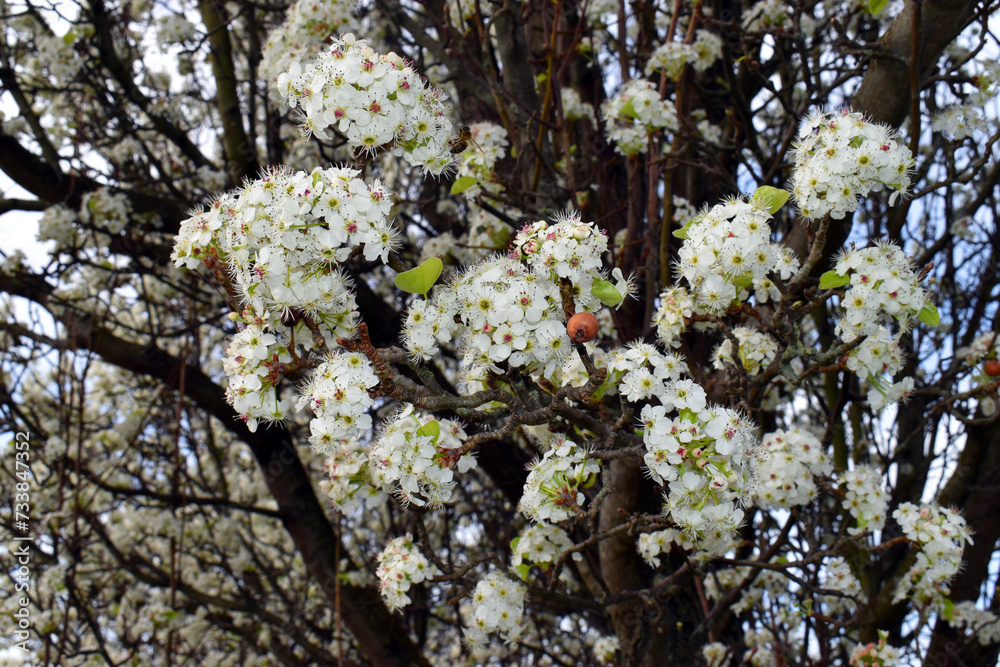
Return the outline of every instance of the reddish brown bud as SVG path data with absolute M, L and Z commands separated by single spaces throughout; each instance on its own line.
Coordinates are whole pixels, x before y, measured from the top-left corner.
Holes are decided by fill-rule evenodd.
M 987 375 L 991 377 L 996 377 L 1000 376 L 1000 361 L 994 360 L 990 360 L 985 363 L 984 369 Z
M 567 323 L 567 332 L 569 336 L 574 342 L 583 343 L 592 340 L 596 337 L 599 327 L 598 320 L 593 314 L 585 312 L 580 312 L 572 316 Z

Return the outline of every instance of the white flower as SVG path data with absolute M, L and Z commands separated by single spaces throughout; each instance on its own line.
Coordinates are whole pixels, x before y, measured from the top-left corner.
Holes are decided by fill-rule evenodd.
M 888 186 L 895 191 L 890 198 L 891 206 L 899 194 L 904 194 L 909 187 L 912 156 L 895 131 L 887 127 L 867 121 L 861 113 L 845 111 L 841 114 L 816 114 L 804 119 L 793 153 L 795 164 L 792 180 L 792 192 L 803 218 L 819 218 L 829 214 L 837 220 L 857 209 L 859 198 Z
M 391 540 L 377 557 L 379 565 L 376 571 L 380 592 L 390 611 L 406 606 L 411 600 L 406 593 L 413 584 L 422 582 L 438 574 L 437 568 L 416 549 L 411 534 Z

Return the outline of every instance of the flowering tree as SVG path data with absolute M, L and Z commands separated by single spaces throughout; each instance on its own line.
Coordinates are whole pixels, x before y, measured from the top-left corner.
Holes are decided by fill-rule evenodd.
M 1 200 L 4 226 L 33 211 L 50 258 L 40 265 L 4 249 L 0 393 L 4 428 L 30 444 L 30 475 L 18 467 L 12 438 L 2 457 L 3 538 L 29 537 L 32 566 L 0 591 L 5 618 L 26 607 L 31 629 L 7 638 L 11 656 L 33 664 L 242 664 L 995 665 L 1000 647 L 1000 594 L 994 550 L 1000 533 L 998 230 L 996 2 L 663 3 L 300 1 L 287 7 L 247 2 L 41 4 L 4 1 L 0 170 L 25 192 Z

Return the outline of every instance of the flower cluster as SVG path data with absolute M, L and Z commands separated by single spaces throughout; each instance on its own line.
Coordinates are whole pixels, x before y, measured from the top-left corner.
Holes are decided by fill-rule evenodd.
M 129 223 L 130 219 L 131 206 L 125 194 L 113 192 L 106 186 L 87 193 L 83 197 L 80 212 L 81 222 L 88 223 L 110 234 L 116 235 L 123 231 Z
M 376 572 L 382 597 L 390 611 L 402 608 L 412 601 L 407 594 L 412 584 L 420 583 L 436 575 L 437 569 L 415 546 L 411 535 L 407 534 L 389 542 L 377 558 L 379 564 Z
M 770 240 L 770 202 L 763 198 L 748 199 L 734 198 L 705 211 L 687 223 L 682 234 L 685 239 L 679 251 L 678 271 L 691 286 L 699 309 L 714 314 L 725 311 L 734 300 L 747 298 L 752 287 L 759 302 L 771 300 L 776 296 L 771 290 L 773 283 L 766 278 L 770 272 L 778 272 L 784 280 L 790 278 L 799 266 L 795 256 Z
M 421 167 L 427 174 L 440 175 L 452 167 L 453 128 L 444 103 L 446 94 L 428 85 L 411 66 L 395 53 L 379 54 L 349 33 L 339 39 L 333 39 L 328 50 L 303 68 L 298 61 L 293 61 L 286 72 L 278 77 L 277 92 L 289 107 L 303 109 L 306 130 L 324 140 L 330 140 L 327 130 L 334 129 L 345 136 L 351 149 L 373 156 L 383 149 L 392 148 L 411 165 Z
M 461 448 L 467 436 L 458 423 L 444 419 L 438 421 L 429 416 L 417 416 L 412 405 L 406 404 L 395 416 L 385 421 L 369 453 L 369 471 L 374 485 L 394 493 L 405 503 L 434 507 L 450 501 L 455 484 L 453 471 L 466 472 L 476 464 L 472 455 L 463 455 Z
M 860 249 L 851 249 L 841 254 L 834 268 L 834 273 L 844 279 L 849 279 L 849 287 L 842 302 L 843 318 L 838 322 L 836 332 L 846 342 L 851 342 L 859 337 L 877 333 L 878 325 L 888 316 L 895 318 L 904 329 L 908 321 L 922 311 L 929 302 L 922 286 L 919 273 L 915 271 L 909 259 L 897 245 L 890 241 L 882 241 L 871 247 Z
M 77 31 L 85 33 L 88 29 L 93 31 L 93 27 L 82 22 L 76 25 L 76 29 L 61 35 L 40 31 L 34 36 L 36 63 L 34 69 L 38 71 L 47 71 L 56 81 L 56 85 L 63 85 L 74 78 L 83 66 L 85 61 L 78 51 L 78 41 L 80 36 Z
M 354 15 L 355 3 L 350 0 L 299 0 L 291 5 L 286 14 L 285 24 L 269 32 L 267 41 L 263 48 L 260 66 L 260 76 L 269 83 L 269 91 L 276 102 L 280 99 L 274 86 L 282 73 L 289 71 L 293 62 L 308 60 L 317 56 L 324 48 L 330 35 L 352 30 L 358 23 Z
M 793 149 L 794 169 L 792 183 L 793 195 L 802 216 L 807 219 L 820 218 L 829 214 L 836 220 L 856 210 L 861 198 L 888 186 L 895 190 L 889 200 L 890 205 L 909 188 L 913 157 L 900 139 L 898 133 L 887 126 L 870 122 L 860 113 L 845 110 L 842 114 L 817 113 L 805 119 L 799 132 L 799 138 Z
M 667 394 L 670 382 L 680 379 L 681 375 L 688 372 L 687 364 L 680 355 L 660 353 L 655 347 L 640 341 L 636 341 L 610 352 L 608 370 L 613 374 L 610 379 L 611 384 L 620 384 L 620 393 L 633 402 L 649 399 L 655 396 L 662 398 Z
M 263 178 L 246 184 L 241 190 L 227 193 L 215 201 L 209 211 L 200 213 L 183 222 L 172 254 L 177 265 L 191 265 L 192 261 L 205 256 L 205 240 L 211 234 L 217 236 L 218 251 L 224 256 L 243 299 L 259 310 L 282 314 L 292 309 L 315 315 L 331 348 L 337 338 L 351 335 L 356 318 L 354 300 L 348 281 L 336 268 L 349 256 L 353 247 L 362 246 L 367 260 L 386 259 L 394 244 L 394 233 L 386 218 L 391 206 L 390 195 L 377 180 L 369 186 L 359 178 L 359 170 L 332 167 L 307 173 L 278 169 L 267 172 Z
M 454 291 L 449 290 L 437 290 L 433 299 L 417 298 L 410 304 L 402 330 L 403 345 L 414 358 L 429 360 L 439 351 L 438 345 L 446 343 L 453 338 L 455 326 L 454 317 L 457 307 Z
M 894 596 L 894 603 L 909 598 L 914 599 L 920 607 L 933 603 L 941 604 L 947 594 L 947 584 L 958 571 L 961 565 L 965 542 L 972 543 L 971 533 L 963 517 L 954 510 L 926 504 L 919 506 L 903 502 L 893 514 L 893 518 L 897 521 L 907 538 L 916 544 L 920 549 L 915 562 L 901 582 Z
M 972 380 L 979 385 L 990 384 L 996 380 L 996 376 L 987 372 L 987 364 L 994 366 L 1000 358 L 1000 332 L 991 332 L 977 336 L 969 346 L 959 349 L 957 354 L 968 367 L 975 367 L 977 371 Z M 995 393 L 988 394 L 984 393 L 979 396 L 979 408 L 984 416 L 990 417 L 997 413 L 997 402 Z
M 590 103 L 584 102 L 576 90 L 568 86 L 561 87 L 561 95 L 562 111 L 564 119 L 570 121 L 585 119 L 590 120 L 591 124 L 596 127 L 597 123 L 594 108 Z
M 655 568 L 661 565 L 660 555 L 668 553 L 674 543 L 684 549 L 691 549 L 695 546 L 678 530 L 671 528 L 662 530 L 641 534 L 637 541 L 637 548 L 640 555 L 649 566 Z
M 644 461 L 649 474 L 658 484 L 669 484 L 665 513 L 684 531 L 686 536 L 707 552 L 724 551 L 743 518 L 742 506 L 747 505 L 752 496 L 754 443 L 753 425 L 747 418 L 730 409 L 708 405 L 705 390 L 688 379 L 669 383 L 667 392 L 659 398 L 661 405 L 644 407 L 640 416 L 644 427 L 643 440 L 647 450 Z M 667 415 L 676 411 L 677 417 Z
M 986 646 L 1000 642 L 1000 619 L 992 612 L 978 608 L 973 600 L 955 603 L 951 613 L 951 617 L 946 619 L 951 627 L 964 628 L 973 633 L 980 644 Z
M 50 240 L 54 241 L 57 249 L 71 247 L 78 242 L 78 232 L 75 223 L 77 217 L 74 211 L 64 205 L 56 204 L 45 209 L 38 223 L 39 230 L 37 240 L 43 242 Z
M 544 523 L 532 523 L 511 543 L 512 551 L 510 567 L 525 580 L 531 566 L 538 566 L 547 571 L 561 553 L 574 546 L 566 532 L 557 526 Z M 581 560 L 583 555 L 578 552 L 574 552 L 572 557 L 576 560 Z
M 226 392 L 226 399 L 246 423 L 251 432 L 255 432 L 259 420 L 279 422 L 284 419 L 289 406 L 288 401 L 278 397 L 276 367 L 292 360 L 288 348 L 278 342 L 274 334 L 264 332 L 265 328 L 274 328 L 274 323 L 267 327 L 264 320 L 256 315 L 251 307 L 244 311 L 241 319 L 246 326 L 232 338 L 226 350 L 223 362 L 223 368 L 229 380 Z
M 344 514 L 359 506 L 362 498 L 378 504 L 385 500 L 385 496 L 380 489 L 368 483 L 361 483 L 361 480 L 368 480 L 368 453 L 357 439 L 350 439 L 340 443 L 325 460 L 324 465 L 328 477 L 320 481 L 321 489 L 334 505 Z
M 902 365 L 902 353 L 898 344 L 898 335 L 892 335 L 885 325 L 891 315 L 904 331 L 914 316 L 925 318 L 934 312 L 920 283 L 920 277 L 898 246 L 891 242 L 880 242 L 872 247 L 843 252 L 830 276 L 834 285 L 849 284 L 841 303 L 843 317 L 838 320 L 835 331 L 848 344 L 862 337 L 867 337 L 848 354 L 847 367 L 872 385 L 868 398 L 874 410 L 908 396 L 914 385 L 912 377 L 895 384 L 882 378 L 894 375 Z
M 535 460 L 529 466 L 529 473 L 519 505 L 519 510 L 532 521 L 543 523 L 557 523 L 571 518 L 582 506 L 586 498 L 579 488 L 586 485 L 599 470 L 599 460 L 586 458 L 586 452 L 571 440 L 560 437 L 554 441 L 541 460 Z
M 593 651 L 595 658 L 603 664 L 610 665 L 617 665 L 616 656 L 620 646 L 619 639 L 615 636 L 603 636 L 594 641 Z
M 873 467 L 862 465 L 844 473 L 843 480 L 847 490 L 842 505 L 855 519 L 858 526 L 847 529 L 851 535 L 858 535 L 870 531 L 881 530 L 884 526 L 888 504 L 886 493 L 882 487 L 882 475 Z
M 169 13 L 157 19 L 157 36 L 160 43 L 165 44 L 181 44 L 190 39 L 197 33 L 197 28 L 181 14 Z
M 958 355 L 963 358 L 966 364 L 973 366 L 981 363 L 985 360 L 996 360 L 1000 359 L 1000 332 L 989 332 L 976 337 L 970 345 L 959 350 Z
M 468 0 L 447 0 L 445 7 L 446 15 L 450 24 L 462 34 L 466 33 L 470 28 L 467 24 L 475 22 L 476 23 L 485 20 L 489 20 L 492 14 L 492 7 L 488 4 L 482 4 L 466 1 Z
M 739 598 L 731 607 L 734 614 L 741 614 L 747 612 L 755 607 L 759 608 L 766 596 L 774 606 L 781 607 L 780 601 L 788 599 L 788 579 L 777 571 L 766 569 L 755 571 L 747 567 L 738 567 L 728 570 L 717 571 L 705 579 L 705 593 L 711 599 L 719 599 L 724 591 L 738 587 L 746 579 L 751 578 L 751 584 L 744 588 Z M 778 614 L 786 612 L 779 610 Z M 714 581 L 718 579 L 718 586 Z
M 989 134 L 989 123 L 984 117 L 979 107 L 970 104 L 953 106 L 945 109 L 936 114 L 932 122 L 932 130 L 945 133 L 950 136 L 952 140 L 960 141 L 966 138 L 974 137 L 977 131 L 985 134 Z
M 729 650 L 727 646 L 720 642 L 711 642 L 702 647 L 702 657 L 705 659 L 707 667 L 722 667 L 726 664 L 725 660 L 729 655 Z
M 685 318 L 690 318 L 694 312 L 695 306 L 694 300 L 687 288 L 681 285 L 666 288 L 659 298 L 660 305 L 652 320 L 657 328 L 657 336 L 664 345 L 674 348 L 681 347 L 681 335 L 686 329 Z
M 899 649 L 887 644 L 885 636 L 881 636 L 879 641 L 857 646 L 852 653 L 850 661 L 850 666 L 883 667 L 894 666 L 898 664 L 901 657 Z
M 778 350 L 777 341 L 769 334 L 746 327 L 735 327 L 731 332 L 738 342 L 737 356 L 742 366 L 749 375 L 755 375 L 768 366 L 774 359 Z M 713 366 L 717 369 L 724 369 L 727 364 L 734 364 L 731 340 L 727 337 L 716 349 L 713 354 Z
M 787 3 L 780 0 L 760 0 L 744 13 L 743 28 L 749 31 L 776 31 L 780 29 L 789 29 L 792 25 L 792 13 Z M 803 16 L 801 20 L 805 23 L 811 17 Z
M 514 241 L 512 256 L 527 263 L 536 277 L 557 286 L 561 277 L 570 280 L 578 294 L 574 295 L 579 297 L 590 293 L 594 278 L 599 277 L 603 254 L 608 249 L 608 239 L 604 232 L 590 223 L 583 223 L 577 212 L 560 217 L 555 224 L 538 221 L 524 226 L 517 234 Z
M 526 590 L 524 585 L 496 572 L 491 572 L 478 582 L 472 597 L 473 606 L 472 625 L 465 628 L 465 639 L 471 646 L 480 645 L 487 640 L 490 633 L 497 632 L 506 640 L 513 641 L 518 637 L 523 629 L 521 621 L 523 615 Z
M 540 281 L 522 264 L 510 258 L 494 257 L 472 268 L 453 283 L 452 288 L 457 299 L 459 320 L 465 325 L 464 336 L 471 363 L 500 371 L 494 364 L 505 361 L 512 367 L 530 366 L 537 363 L 545 367 L 544 374 L 549 375 L 561 366 L 572 349 L 565 325 L 552 316 L 557 313 L 558 293 L 546 282 Z
M 679 80 L 686 66 L 690 64 L 697 72 L 703 72 L 716 62 L 721 55 L 722 49 L 722 40 L 715 34 L 709 31 L 698 29 L 695 34 L 695 41 L 691 44 L 673 41 L 665 42 L 656 49 L 647 62 L 644 73 L 649 76 L 658 71 L 663 72 L 671 79 L 675 81 Z
M 470 268 L 447 287 L 436 290 L 432 302 L 416 300 L 411 306 L 404 332 L 404 344 L 413 356 L 429 358 L 448 337 L 456 317 L 463 326 L 462 339 L 466 352 L 466 367 L 474 378 L 485 368 L 500 374 L 499 364 L 505 362 L 512 367 L 535 367 L 547 377 L 559 370 L 573 350 L 562 316 L 560 280 L 569 280 L 577 309 L 587 309 L 597 304 L 593 289 L 598 280 L 622 297 L 630 291 L 630 283 L 617 273 L 615 286 L 603 281 L 600 271 L 601 255 L 606 249 L 607 238 L 592 225 L 581 223 L 578 215 L 566 215 L 552 225 L 542 222 L 527 225 L 517 236 L 509 257 L 494 256 Z
M 807 431 L 796 428 L 787 431 L 779 430 L 765 435 L 761 443 L 762 456 L 757 460 L 758 486 L 756 490 L 756 502 L 759 506 L 786 509 L 807 504 L 815 498 L 817 490 L 813 477 L 831 475 L 832 464 L 818 439 Z
M 314 370 L 308 382 L 301 390 L 297 408 L 301 410 L 305 405 L 309 405 L 315 415 L 310 424 L 311 435 L 308 441 L 321 453 L 329 454 L 335 451 L 340 442 L 360 437 L 371 429 L 372 421 L 368 411 L 374 403 L 368 392 L 370 388 L 375 387 L 379 381 L 370 362 L 364 355 L 354 352 L 336 352 Z
M 820 600 L 827 605 L 829 614 L 852 614 L 856 608 L 852 600 L 865 601 L 866 597 L 859 581 L 852 571 L 844 558 L 839 555 L 824 562 L 823 571 L 823 588 L 833 591 L 838 591 L 841 596 L 827 595 L 821 596 Z
M 645 152 L 648 147 L 649 139 L 664 130 L 674 131 L 678 128 L 676 113 L 673 103 L 667 100 L 661 100 L 658 89 L 652 82 L 641 79 L 632 79 L 626 83 L 618 93 L 606 101 L 601 111 L 606 133 L 616 145 L 616 150 L 623 155 L 630 156 Z

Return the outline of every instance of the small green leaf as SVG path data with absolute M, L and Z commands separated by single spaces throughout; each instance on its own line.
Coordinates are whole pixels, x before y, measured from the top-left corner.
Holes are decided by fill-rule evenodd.
M 821 275 L 819 288 L 824 290 L 835 289 L 850 284 L 850 277 L 841 275 L 834 270 L 831 270 Z
M 461 176 L 453 184 L 450 190 L 450 195 L 458 195 L 468 190 L 477 184 L 477 179 L 472 176 Z
M 931 327 L 937 327 L 940 323 L 940 317 L 935 305 L 929 304 L 923 307 L 917 316 L 918 320 Z
M 941 614 L 945 621 L 951 621 L 954 615 L 955 603 L 951 600 L 945 597 L 942 612 Z
M 753 277 L 752 273 L 748 272 L 732 278 L 732 283 L 738 290 L 748 290 L 752 288 L 753 284 Z
M 878 15 L 888 4 L 888 0 L 869 0 L 869 10 L 872 15 Z
M 761 186 L 753 193 L 753 199 L 767 202 L 769 207 L 769 211 L 772 215 L 778 211 L 787 201 L 791 194 L 786 190 L 769 186 Z
M 525 563 L 524 563 L 513 568 L 515 572 L 523 581 L 527 581 L 531 566 Z
M 623 301 L 624 297 L 616 287 L 612 283 L 599 279 L 594 279 L 592 289 L 592 294 L 598 298 L 604 305 L 611 307 L 616 307 Z
M 697 413 L 689 408 L 684 407 L 679 411 L 679 415 L 680 419 L 688 421 L 694 423 L 698 423 L 698 417 Z
M 440 258 L 432 257 L 414 269 L 398 274 L 395 279 L 395 286 L 401 290 L 409 293 L 426 295 L 443 271 L 443 263 Z
M 686 222 L 684 226 L 680 229 L 673 232 L 672 235 L 677 238 L 684 239 L 689 239 L 688 231 L 691 227 L 699 223 L 702 219 L 698 216 L 697 216 Z
M 431 437 L 432 443 L 436 444 L 440 433 L 440 426 L 438 420 L 432 420 L 417 429 L 416 434 L 419 436 Z
M 518 536 L 511 540 L 510 545 L 510 547 L 511 553 L 516 552 L 517 548 L 517 546 L 521 540 L 521 536 Z
M 622 107 L 618 115 L 630 118 L 636 118 L 639 116 L 636 112 L 631 99 L 628 99 Z

